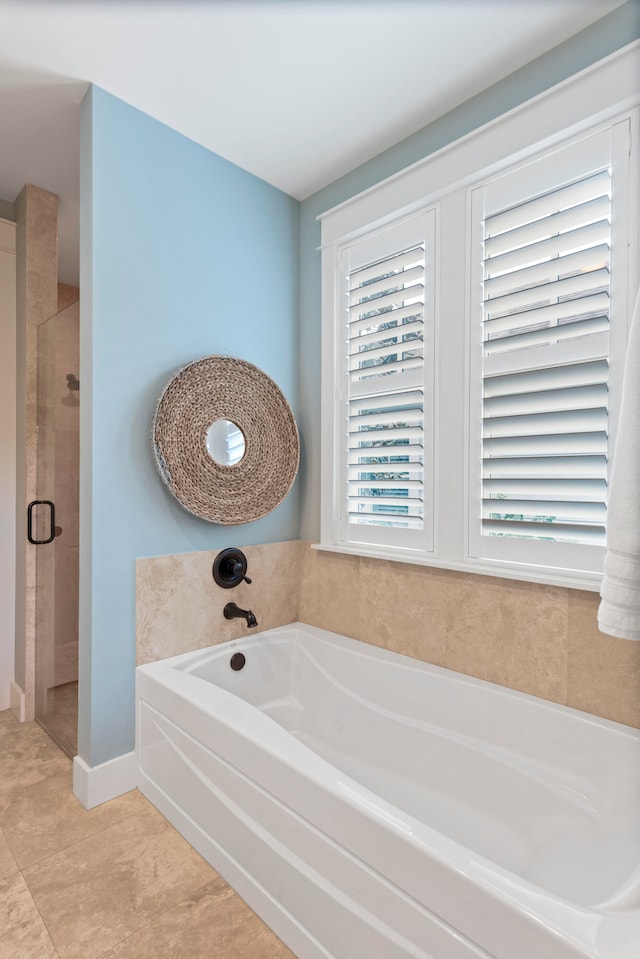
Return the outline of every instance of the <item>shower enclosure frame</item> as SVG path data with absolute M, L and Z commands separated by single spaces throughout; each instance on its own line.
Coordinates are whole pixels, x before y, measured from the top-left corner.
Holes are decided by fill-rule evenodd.
M 28 506 L 28 539 L 35 551 L 35 719 L 72 758 L 77 753 L 77 652 L 78 648 L 79 456 L 79 302 L 75 301 L 39 325 L 37 335 L 37 444 L 36 497 Z

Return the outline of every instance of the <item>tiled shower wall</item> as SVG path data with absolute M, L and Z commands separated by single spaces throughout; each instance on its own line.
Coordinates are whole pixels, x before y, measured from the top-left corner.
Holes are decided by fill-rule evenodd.
M 242 620 L 225 621 L 221 608 L 230 600 L 255 612 L 260 630 L 298 620 L 486 680 L 640 728 L 640 643 L 616 639 L 599 633 L 596 623 L 599 596 L 594 593 L 313 550 L 308 543 L 294 542 L 245 547 L 252 584 L 226 590 L 214 584 L 211 569 L 218 550 L 143 559 L 137 561 L 137 656 L 140 664 L 244 635 L 246 628 Z
M 33 719 L 35 714 L 36 580 L 35 552 L 27 545 L 26 528 L 27 503 L 37 497 L 37 459 L 36 436 L 37 414 L 37 333 L 39 325 L 55 314 L 58 309 L 57 250 L 57 222 L 58 196 L 32 185 L 26 185 L 15 201 L 17 258 L 16 267 L 17 346 L 16 355 L 17 404 L 17 457 L 16 598 L 16 648 L 15 681 L 24 694 L 26 719 Z

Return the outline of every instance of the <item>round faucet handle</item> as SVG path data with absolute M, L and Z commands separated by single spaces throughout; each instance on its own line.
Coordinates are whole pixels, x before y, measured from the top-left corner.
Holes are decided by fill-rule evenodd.
M 243 581 L 250 584 L 252 580 L 246 575 L 247 569 L 247 562 L 246 557 L 242 551 L 234 547 L 230 547 L 223 550 L 216 556 L 212 571 L 215 582 L 224 589 L 233 588 Z
M 246 566 L 239 560 L 234 563 L 233 568 L 233 573 L 239 580 L 243 580 L 250 585 L 252 581 L 246 574 Z

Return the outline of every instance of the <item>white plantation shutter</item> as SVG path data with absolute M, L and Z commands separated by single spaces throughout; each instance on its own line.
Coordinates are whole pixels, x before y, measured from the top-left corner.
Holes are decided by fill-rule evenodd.
M 321 549 L 583 589 L 597 589 L 604 564 L 609 476 L 615 445 L 630 313 L 638 286 L 640 94 L 636 82 L 639 53 L 609 60 L 437 151 L 403 171 L 320 215 L 322 271 Z
M 532 543 L 605 546 L 610 435 L 610 336 L 613 271 L 612 244 L 612 136 L 608 130 L 504 176 L 500 182 L 474 190 L 474 213 L 480 229 L 477 274 L 482 286 L 477 386 L 481 408 L 480 441 L 480 501 L 469 542 L 480 553 L 505 557 L 513 546 L 480 547 L 480 538 L 519 540 L 532 550 Z
M 431 542 L 432 506 L 432 376 L 429 372 L 425 398 L 425 368 L 432 369 L 433 279 L 432 236 L 436 218 L 432 212 L 354 244 L 344 250 L 344 284 L 343 399 L 342 535 L 346 541 L 416 547 Z
M 608 354 L 611 218 L 611 176 L 608 168 L 484 219 L 484 262 L 485 293 L 483 335 L 483 530 L 485 534 L 541 537 L 578 543 L 605 544 L 608 437 Z M 584 337 L 588 361 L 575 362 L 575 344 Z M 530 480 L 525 489 L 521 478 Z

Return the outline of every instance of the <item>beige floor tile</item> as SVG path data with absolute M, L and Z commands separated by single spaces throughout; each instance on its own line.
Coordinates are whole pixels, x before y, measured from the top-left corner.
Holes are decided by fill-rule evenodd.
M 275 935 L 222 880 L 218 879 L 197 890 L 192 896 L 177 903 L 160 917 L 126 939 L 104 955 L 101 959 L 157 959 L 164 956 L 173 959 L 267 959 L 294 959 L 293 955 Z
M 63 772 L 15 793 L 10 797 L 0 797 L 0 826 L 21 869 L 31 865 L 149 807 L 147 800 L 136 790 L 89 810 L 84 808 L 72 792 L 72 778 L 70 772 Z
M 3 959 L 57 959 L 58 954 L 44 924 L 33 899 L 21 874 L 0 881 L 0 953 Z
M 7 797 L 46 778 L 71 769 L 71 761 L 35 722 L 19 724 L 12 715 L 3 717 L 0 726 L 0 797 Z
M 217 875 L 154 808 L 150 806 L 141 812 L 23 871 L 26 881 L 62 959 L 95 959 L 152 920 L 161 915 L 177 900 L 187 898 Z
M 20 870 L 12 853 L 11 849 L 1 828 L 0 829 L 0 879 L 13 875 Z
M 5 734 L 12 729 L 16 729 L 20 726 L 11 709 L 7 709 L 0 711 L 0 740 L 2 739 L 3 733 Z

